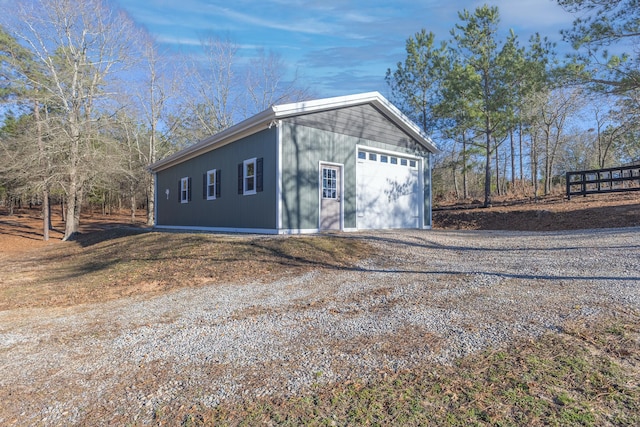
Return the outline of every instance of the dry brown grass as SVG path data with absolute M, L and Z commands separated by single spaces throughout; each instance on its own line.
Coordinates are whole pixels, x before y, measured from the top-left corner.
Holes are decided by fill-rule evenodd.
M 408 372 L 393 373 L 381 372 L 379 378 L 370 382 L 351 382 L 328 386 L 318 386 L 315 392 L 288 399 L 265 399 L 240 405 L 226 404 L 211 410 L 197 406 L 158 414 L 158 426 L 174 422 L 195 426 L 307 425 L 320 426 L 327 425 L 486 426 L 537 426 L 548 425 L 569 426 L 640 425 L 640 319 L 637 314 L 627 313 L 619 317 L 592 323 L 574 322 L 558 333 L 550 333 L 535 341 L 522 341 L 503 349 L 490 349 L 483 353 L 462 358 L 454 367 L 425 364 Z
M 285 275 L 299 275 L 311 269 L 338 269 L 353 265 L 356 261 L 367 257 L 369 248 L 367 244 L 352 238 L 337 235 L 276 237 L 272 236 L 249 237 L 191 233 L 153 232 L 137 228 L 115 228 L 82 235 L 74 242 L 62 242 L 4 256 L 0 261 L 0 311 L 21 307 L 62 306 L 105 301 L 133 295 L 155 295 L 186 287 L 244 281 L 269 282 Z
M 458 204 L 452 203 L 442 204 L 433 210 L 433 228 L 450 229 L 465 229 L 542 231 L 624 227 L 640 226 L 640 192 L 590 195 L 586 197 L 574 197 L 568 201 L 562 194 L 541 198 L 537 201 L 526 199 L 516 200 L 496 197 L 491 208 L 482 208 L 479 202 L 470 204 Z

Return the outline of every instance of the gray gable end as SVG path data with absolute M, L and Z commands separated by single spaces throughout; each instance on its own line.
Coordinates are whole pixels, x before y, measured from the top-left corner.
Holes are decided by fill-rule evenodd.
M 405 148 L 414 148 L 420 144 L 392 122 L 386 115 L 370 104 L 363 104 L 350 107 L 336 109 L 301 115 L 292 117 L 285 120 L 287 122 L 358 138 L 390 144 Z

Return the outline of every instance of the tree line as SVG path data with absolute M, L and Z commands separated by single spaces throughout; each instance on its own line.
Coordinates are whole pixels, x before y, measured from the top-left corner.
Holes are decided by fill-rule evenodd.
M 540 34 L 535 34 L 524 44 L 513 30 L 501 38 L 499 29 L 500 17 L 498 8 L 485 5 L 473 10 L 459 12 L 459 22 L 451 30 L 449 39 L 437 43 L 435 33 L 422 30 L 406 41 L 406 60 L 385 73 L 392 100 L 440 144 L 445 153 L 437 159 L 433 176 L 436 197 L 483 198 L 485 207 L 491 205 L 492 195 L 511 193 L 536 197 L 550 194 L 554 185 L 562 180 L 565 171 L 601 168 L 640 161 L 640 3 L 636 0 L 558 0 L 559 6 L 577 15 L 572 28 L 562 31 L 563 39 L 573 50 L 571 55 L 562 57 L 556 53 L 556 45 Z
M 79 228 L 81 211 L 90 203 L 105 209 L 128 206 L 133 218 L 140 207 L 146 209 L 148 224 L 154 221 L 154 185 L 147 167 L 156 161 L 277 103 L 300 101 L 314 96 L 276 52 L 260 50 L 247 65 L 238 58 L 238 46 L 229 38 L 207 35 L 201 37 L 201 55 L 193 56 L 161 51 L 151 36 L 106 0 L 27 0 L 16 3 L 11 13 L 0 16 L 0 199 L 10 210 L 18 203 L 33 203 L 42 209 L 44 239 L 49 238 L 51 204 L 60 205 L 65 225 L 64 239 L 71 239 Z M 491 204 L 492 195 L 515 191 L 548 194 L 563 170 L 602 167 L 640 159 L 638 116 L 640 87 L 640 8 L 637 0 L 558 0 L 559 6 L 579 14 L 573 26 L 562 34 L 575 50 L 571 58 L 558 57 L 554 45 L 538 33 L 523 45 L 514 31 L 500 38 L 498 8 L 487 6 L 461 12 L 448 40 L 437 42 L 435 34 L 422 30 L 406 41 L 406 59 L 385 74 L 393 102 L 430 135 L 445 152 L 436 158 L 433 181 L 435 196 L 453 195 L 462 199 L 484 196 L 485 205 Z
M 61 204 L 65 228 L 64 239 L 70 239 L 78 231 L 81 209 L 89 202 L 107 207 L 129 205 L 132 217 L 141 205 L 147 210 L 147 223 L 153 224 L 154 204 L 153 178 L 147 171 L 148 166 L 163 157 L 206 136 L 213 134 L 276 103 L 293 101 L 309 97 L 309 89 L 299 85 L 297 77 L 288 75 L 285 64 L 278 54 L 261 49 L 246 67 L 239 58 L 237 45 L 227 38 L 205 35 L 201 37 L 202 54 L 196 57 L 160 51 L 153 39 L 121 10 L 104 0 L 27 0 L 15 3 L 13 12 L 0 17 L 0 117 L 5 116 L 0 132 L 0 197 L 11 210 L 16 203 L 35 203 L 42 208 L 44 238 L 49 239 L 51 200 Z

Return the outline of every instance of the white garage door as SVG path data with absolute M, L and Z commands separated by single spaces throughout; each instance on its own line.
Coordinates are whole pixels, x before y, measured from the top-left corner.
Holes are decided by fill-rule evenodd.
M 384 153 L 378 153 L 360 149 L 358 155 L 356 175 L 357 181 L 357 229 L 412 228 L 419 228 L 420 214 L 419 162 L 415 159 Z

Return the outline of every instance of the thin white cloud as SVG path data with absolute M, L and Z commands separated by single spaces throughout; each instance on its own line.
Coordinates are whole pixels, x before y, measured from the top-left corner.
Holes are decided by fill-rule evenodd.
M 324 35 L 334 33 L 339 29 L 333 24 L 312 19 L 297 20 L 294 22 L 289 22 L 281 23 L 274 20 L 273 16 L 266 18 L 258 17 L 223 7 L 211 6 L 210 9 L 215 10 L 219 14 L 230 19 L 244 23 L 272 29 L 316 35 Z
M 374 23 L 379 21 L 379 17 L 361 13 L 362 12 L 349 12 L 343 16 L 343 19 L 348 22 L 365 23 Z
M 195 38 L 183 37 L 166 34 L 162 34 L 157 36 L 156 37 L 156 41 L 160 43 L 169 44 L 174 44 L 184 46 L 201 46 L 201 41 L 199 38 Z

